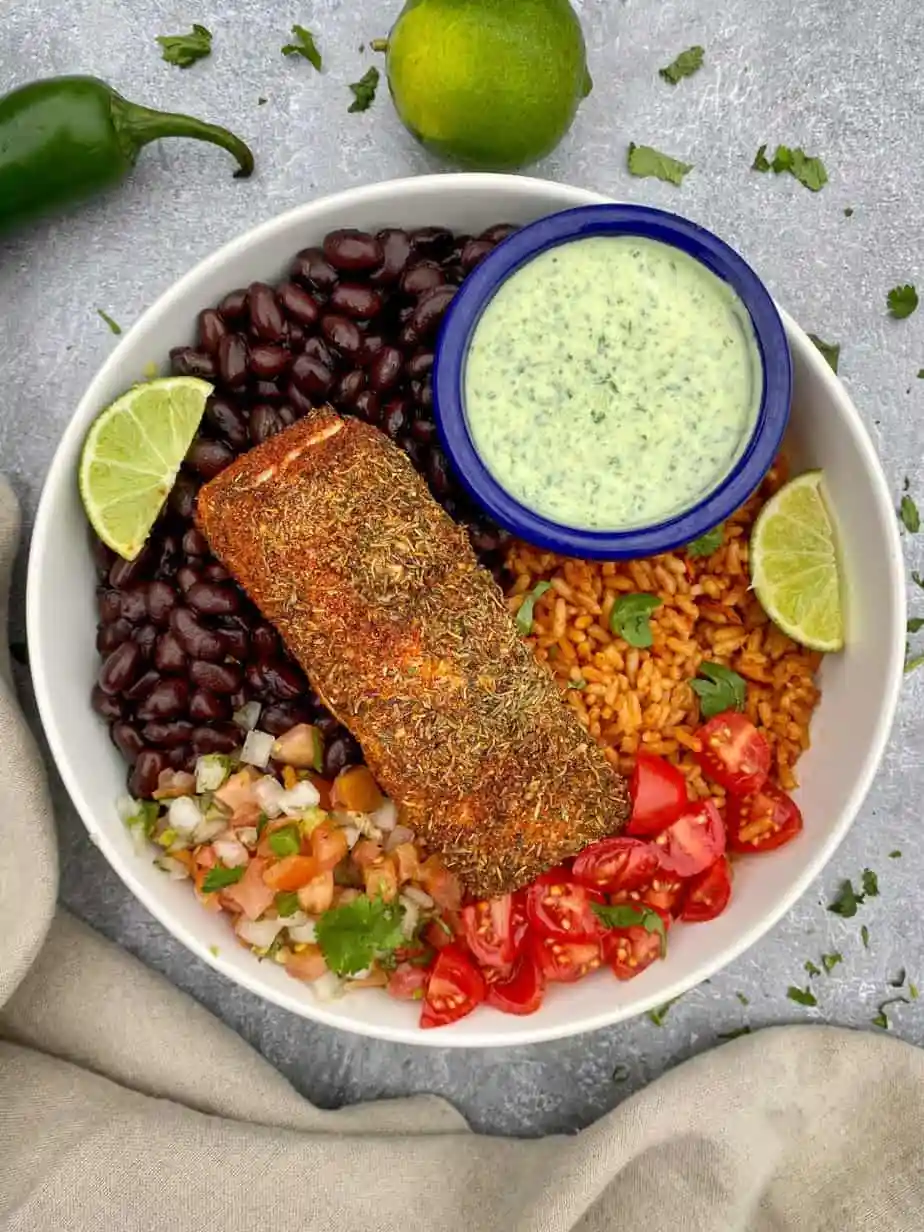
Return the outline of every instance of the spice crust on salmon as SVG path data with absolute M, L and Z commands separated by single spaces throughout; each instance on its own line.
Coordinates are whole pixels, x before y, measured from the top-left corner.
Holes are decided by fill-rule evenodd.
M 403 453 L 373 427 L 320 410 L 240 458 L 201 490 L 196 518 L 211 547 L 278 631 L 331 711 L 359 740 L 370 768 L 411 827 L 475 895 L 489 897 L 517 889 L 588 844 L 622 829 L 629 812 L 627 787 L 564 703 L 550 674 L 521 640 L 493 579 L 477 562 L 465 532 L 438 505 Z

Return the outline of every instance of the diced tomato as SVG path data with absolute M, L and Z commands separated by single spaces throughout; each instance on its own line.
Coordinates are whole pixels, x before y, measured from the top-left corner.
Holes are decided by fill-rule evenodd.
M 417 879 L 420 871 L 419 859 L 416 847 L 410 842 L 397 844 L 392 850 L 391 854 L 395 862 L 398 878 L 400 884 Z
M 717 806 L 712 800 L 703 800 L 694 805 L 690 805 L 684 814 L 675 821 L 654 840 L 654 846 L 658 849 L 662 870 L 682 878 L 691 877 L 707 868 L 724 853 L 726 844 L 725 828 Z
M 689 922 L 703 922 L 714 919 L 723 912 L 731 897 L 731 881 L 729 860 L 723 856 L 711 866 L 690 880 L 688 884 L 679 919 Z
M 424 968 L 407 964 L 401 964 L 392 973 L 388 981 L 387 990 L 392 997 L 402 1000 L 422 1000 L 426 991 L 430 977 L 430 972 Z
M 347 854 L 349 850 L 347 836 L 341 828 L 335 827 L 326 823 L 322 823 L 313 830 L 311 836 L 311 851 L 320 872 L 335 868 Z
M 651 844 L 638 839 L 617 837 L 602 840 L 586 848 L 574 861 L 572 872 L 573 879 L 586 886 L 609 893 L 614 893 L 620 890 L 637 888 L 650 880 L 659 866 L 658 854 Z
M 392 902 L 398 895 L 398 880 L 394 861 L 388 856 L 384 856 L 381 860 L 365 868 L 365 887 L 367 896 L 371 898 L 381 898 L 386 902 Z
M 307 778 L 314 786 L 318 792 L 320 797 L 318 807 L 326 812 L 330 812 L 332 808 L 332 783 L 328 780 L 312 772 L 307 772 Z
M 305 884 L 298 888 L 298 899 L 301 909 L 311 915 L 319 915 L 330 908 L 333 903 L 335 886 L 333 872 L 329 870 L 315 876 Z
M 228 900 L 251 920 L 256 920 L 273 903 L 276 891 L 264 882 L 264 872 L 268 862 L 257 856 L 250 861 L 241 880 L 235 884 L 225 888 L 222 892 L 222 900 Z
M 254 768 L 246 766 L 227 779 L 225 783 L 215 792 L 214 798 L 232 813 L 236 815 L 244 808 L 255 804 L 253 785 L 259 775 Z
M 432 896 L 438 906 L 445 910 L 456 911 L 460 909 L 462 901 L 461 887 L 456 879 L 436 856 L 431 856 L 422 865 L 420 871 L 420 881 L 425 891 Z
M 294 978 L 309 982 L 313 982 L 322 976 L 328 969 L 320 947 L 314 944 L 307 944 L 301 952 L 294 953 L 286 960 L 285 967 L 288 974 Z
M 529 949 L 520 956 L 510 975 L 503 975 L 488 984 L 486 1002 L 505 1013 L 523 1016 L 536 1012 L 542 1004 L 545 988 L 545 978 L 536 957 Z
M 363 869 L 381 859 L 383 852 L 383 848 L 381 844 L 372 840 L 364 838 L 358 841 L 352 849 L 351 858 L 358 867 Z
M 599 932 L 597 918 L 592 911 L 591 902 L 599 898 L 594 892 L 553 870 L 539 877 L 526 891 L 526 911 L 529 924 L 542 935 L 560 940 L 580 942 L 595 940 Z
M 287 856 L 268 866 L 263 875 L 264 882 L 274 892 L 299 890 L 319 874 L 319 869 L 313 857 L 301 855 Z
M 735 852 L 759 852 L 779 848 L 795 838 L 803 829 L 803 820 L 799 808 L 787 794 L 768 781 L 758 793 L 742 798 L 729 798 L 726 812 L 729 846 Z
M 478 969 L 457 945 L 448 945 L 441 950 L 431 975 L 421 1015 L 420 1026 L 425 1029 L 445 1025 L 458 1020 L 470 1013 L 485 999 L 486 990 L 484 979 Z
M 766 781 L 770 768 L 771 754 L 768 742 L 749 719 L 735 711 L 728 711 L 711 719 L 696 733 L 702 747 L 695 757 L 706 775 L 732 795 L 747 795 L 758 791 Z
M 649 883 L 637 890 L 619 892 L 611 896 L 611 902 L 615 905 L 624 903 L 638 907 L 646 906 L 657 910 L 669 924 L 672 915 L 678 912 L 683 893 L 684 885 L 680 878 L 674 877 L 660 871 Z
M 470 950 L 481 965 L 489 967 L 507 967 L 514 961 L 521 946 L 526 927 L 521 901 L 515 902 L 514 895 L 508 894 L 501 897 L 477 902 L 464 907 L 461 914 L 465 940 Z
M 641 751 L 637 755 L 634 769 L 630 781 L 630 795 L 632 802 L 632 815 L 625 832 L 629 835 L 648 837 L 655 836 L 680 816 L 687 807 L 688 801 L 686 780 L 680 770 L 661 757 Z
M 546 980 L 550 982 L 575 982 L 600 966 L 601 962 L 600 943 L 596 941 L 579 943 L 564 942 L 551 937 L 532 935 L 530 941 L 534 955 Z
M 661 957 L 662 940 L 658 932 L 650 932 L 640 925 L 624 929 L 613 929 L 604 934 L 603 947 L 606 960 L 619 981 L 633 978 Z

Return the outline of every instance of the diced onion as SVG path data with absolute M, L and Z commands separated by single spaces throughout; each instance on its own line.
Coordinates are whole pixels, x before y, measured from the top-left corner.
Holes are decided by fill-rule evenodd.
M 434 899 L 428 894 L 417 886 L 408 884 L 402 888 L 402 896 L 409 899 L 420 907 L 426 909 L 434 907 Z
M 385 844 L 385 851 L 390 852 L 400 844 L 413 842 L 415 836 L 414 832 L 407 827 L 399 824 L 388 835 Z
M 390 799 L 386 798 L 380 806 L 368 816 L 372 823 L 385 833 L 394 829 L 398 820 L 398 812 L 395 803 Z
M 246 847 L 255 847 L 259 839 L 259 834 L 256 827 L 242 827 L 236 831 L 237 837 Z
M 343 987 L 341 979 L 334 973 L 330 971 L 326 971 L 316 980 L 310 983 L 309 986 L 320 1001 L 327 1002 L 336 999 L 342 995 Z
M 213 845 L 214 852 L 226 867 L 240 867 L 249 863 L 249 854 L 243 844 L 236 838 L 222 838 L 216 840 Z
M 418 925 L 420 917 L 420 907 L 415 901 L 402 893 L 399 900 L 404 909 L 401 922 L 401 927 L 405 937 L 409 939 L 413 937 Z
M 171 800 L 168 810 L 168 826 L 184 834 L 188 834 L 197 829 L 204 819 L 196 800 L 188 796 L 181 796 Z
M 195 769 L 196 785 L 196 790 L 198 794 L 217 791 L 224 783 L 230 773 L 230 762 L 228 758 L 220 754 L 210 754 L 201 756 L 197 760 Z
M 273 736 L 268 733 L 252 730 L 247 733 L 241 753 L 241 761 L 255 766 L 262 769 L 268 765 L 274 741 Z
M 360 830 L 355 826 L 351 824 L 347 824 L 340 827 L 345 836 L 350 850 L 354 847 L 359 840 L 360 836 Z
M 277 817 L 282 810 L 281 799 L 285 794 L 285 789 L 276 779 L 270 776 L 263 776 L 253 786 L 253 794 L 262 811 L 271 819 Z
M 201 824 L 197 826 L 192 836 L 195 843 L 199 844 L 209 842 L 218 835 L 223 833 L 227 829 L 228 823 L 227 817 L 203 818 Z
M 157 867 L 168 874 L 171 880 L 182 880 L 190 878 L 188 869 L 184 863 L 168 855 L 164 855 L 157 858 L 154 862 Z
M 316 940 L 316 926 L 314 921 L 306 919 L 304 922 L 296 924 L 286 921 L 288 929 L 289 936 L 292 942 L 297 944 L 308 943 L 314 943 Z
M 287 816 L 296 817 L 306 809 L 317 807 L 320 801 L 320 793 L 310 781 L 300 781 L 293 787 L 285 791 L 279 798 L 279 804 L 282 810 Z
M 277 919 L 266 919 L 254 921 L 248 920 L 242 916 L 235 928 L 237 935 L 249 944 L 261 949 L 266 949 L 274 942 L 277 936 L 285 926 L 285 920 L 281 918 Z
M 119 818 L 123 823 L 127 823 L 141 811 L 141 802 L 127 795 L 121 795 L 116 802 L 116 807 Z
M 235 724 L 246 731 L 251 731 L 256 727 L 260 717 L 262 709 L 261 704 L 255 701 L 249 701 L 234 713 L 232 717 Z

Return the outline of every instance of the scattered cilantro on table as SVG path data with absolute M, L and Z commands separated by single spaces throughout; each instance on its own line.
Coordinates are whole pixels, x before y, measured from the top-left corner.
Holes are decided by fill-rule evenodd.
M 814 192 L 820 191 L 827 182 L 828 178 L 825 166 L 821 158 L 808 156 L 801 148 L 792 148 L 782 145 L 778 145 L 771 161 L 766 157 L 767 145 L 763 144 L 759 147 L 752 164 L 752 170 L 764 173 L 771 170 L 777 174 L 788 172 L 808 189 Z
M 821 969 L 809 959 L 805 961 L 804 968 L 810 977 L 821 975 Z
M 718 1034 L 718 1039 L 725 1041 L 729 1041 L 744 1035 L 751 1033 L 752 1029 L 748 1024 L 727 1032 Z
M 848 218 L 852 217 L 854 210 L 852 207 L 844 207 L 843 212 L 844 216 Z
M 863 893 L 864 897 L 875 897 L 879 895 L 878 880 L 876 873 L 866 867 L 863 872 L 862 881 Z
M 630 143 L 628 151 L 628 169 L 631 174 L 641 178 L 652 177 L 679 186 L 687 174 L 693 169 L 693 165 L 685 163 L 662 153 L 652 147 Z
M 310 62 L 319 73 L 322 69 L 322 58 L 316 44 L 314 34 L 301 25 L 293 25 L 291 31 L 295 41 L 284 45 L 281 49 L 281 53 L 285 56 L 300 56 Z
M 867 949 L 869 948 L 869 942 L 870 936 L 868 927 L 864 924 L 860 930 L 860 935 L 863 946 Z
M 667 930 L 663 919 L 657 911 L 643 906 L 638 908 L 622 904 L 613 906 L 592 902 L 590 907 L 606 928 L 621 929 L 639 926 L 649 933 L 657 933 L 660 939 L 661 956 L 665 957 L 667 950 Z
M 609 623 L 611 632 L 621 637 L 630 645 L 637 648 L 647 648 L 652 646 L 653 638 L 650 622 L 650 615 L 663 604 L 659 596 L 643 593 L 633 593 L 619 596 L 614 603 L 610 614 Z
M 704 48 L 698 45 L 694 45 L 679 54 L 672 63 L 663 68 L 659 69 L 659 76 L 671 84 L 676 85 L 682 78 L 691 76 L 701 68 L 704 60 Z
M 868 868 L 863 870 L 862 881 L 862 891 L 858 892 L 854 889 L 851 879 L 844 881 L 833 902 L 829 904 L 828 910 L 845 918 L 851 918 L 856 915 L 857 909 L 868 897 L 875 897 L 879 895 L 878 881 L 877 874 Z
M 908 1004 L 908 998 L 902 996 L 898 996 L 886 1000 L 879 1005 L 878 1012 L 871 1020 L 873 1025 L 887 1030 L 891 1027 L 885 1012 L 887 1007 L 894 1004 Z
M 339 975 L 351 975 L 367 969 L 376 958 L 393 952 L 408 942 L 402 927 L 403 909 L 398 903 L 387 903 L 381 898 L 371 899 L 361 894 L 350 902 L 324 912 L 318 919 L 316 925 L 316 940 L 330 969 Z
M 528 636 L 532 627 L 534 616 L 535 602 L 551 589 L 551 584 L 547 581 L 540 581 L 526 595 L 517 613 L 516 620 L 517 629 L 521 636 Z
M 162 49 L 162 59 L 166 62 L 182 68 L 186 68 L 211 54 L 212 33 L 205 27 L 194 23 L 189 34 L 166 36 L 159 36 L 155 39 Z
M 822 955 L 822 964 L 825 972 L 829 974 L 836 965 L 843 962 L 843 958 L 840 952 L 827 953 Z
M 889 291 L 887 297 L 887 304 L 890 315 L 895 319 L 904 319 L 911 315 L 917 309 L 919 300 L 915 287 L 911 284 L 897 285 Z
M 658 1027 L 662 1026 L 665 1018 L 670 1009 L 680 997 L 676 997 L 660 1006 L 648 1011 L 648 1018 Z
M 817 1000 L 813 993 L 807 988 L 803 990 L 795 986 L 789 986 L 787 993 L 787 997 L 791 1000 L 801 1005 L 809 1007 L 817 1006 Z
M 747 1006 L 750 1004 L 750 1000 L 746 995 L 739 991 L 740 992 L 736 992 L 736 996 L 739 1001 L 742 1005 Z
M 123 331 L 121 326 L 108 314 L 103 310 L 97 307 L 96 312 L 109 328 L 112 333 L 116 335 L 121 335 Z
M 916 504 L 912 498 L 906 493 L 901 500 L 898 512 L 901 521 L 906 530 L 910 533 L 918 533 L 920 529 L 920 515 Z
M 700 665 L 698 677 L 690 681 L 690 686 L 699 697 L 702 717 L 708 719 L 729 710 L 744 711 L 746 695 L 746 681 L 737 673 L 721 664 L 705 662 Z
M 898 859 L 902 858 L 902 853 L 899 849 L 895 849 L 889 853 L 889 858 L 894 859 Z
M 919 632 L 924 626 L 924 618 L 916 617 L 908 619 L 907 626 L 907 632 L 911 634 Z
M 353 102 L 348 109 L 350 113 L 366 111 L 374 101 L 380 78 L 379 70 L 372 66 L 357 83 L 349 83 L 349 88 L 354 96 Z
M 888 982 L 891 987 L 900 988 L 905 984 L 906 978 L 906 968 L 901 968 L 894 978 L 889 980 Z
M 814 334 L 808 334 L 810 339 L 822 355 L 833 371 L 837 373 L 838 369 L 840 350 L 840 344 L 826 342 L 818 336 Z

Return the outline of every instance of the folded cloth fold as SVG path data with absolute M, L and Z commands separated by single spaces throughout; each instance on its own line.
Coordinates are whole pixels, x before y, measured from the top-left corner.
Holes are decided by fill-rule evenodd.
M 885 1037 L 820 1026 L 772 1028 L 747 1036 L 679 1066 L 578 1136 L 529 1142 L 476 1136 L 448 1103 L 428 1097 L 380 1102 L 327 1113 L 313 1107 L 241 1039 L 168 982 L 55 906 L 57 865 L 54 823 L 42 762 L 17 705 L 6 661 L 0 651 L 0 1228 L 12 1232 L 240 1232 L 266 1228 L 278 1232 L 606 1232 L 620 1227 L 677 1232 L 854 1232 L 920 1232 L 924 1224 L 924 1053 Z M 18 512 L 11 491 L 0 481 L 0 647 L 6 647 L 6 597 L 18 533 Z

